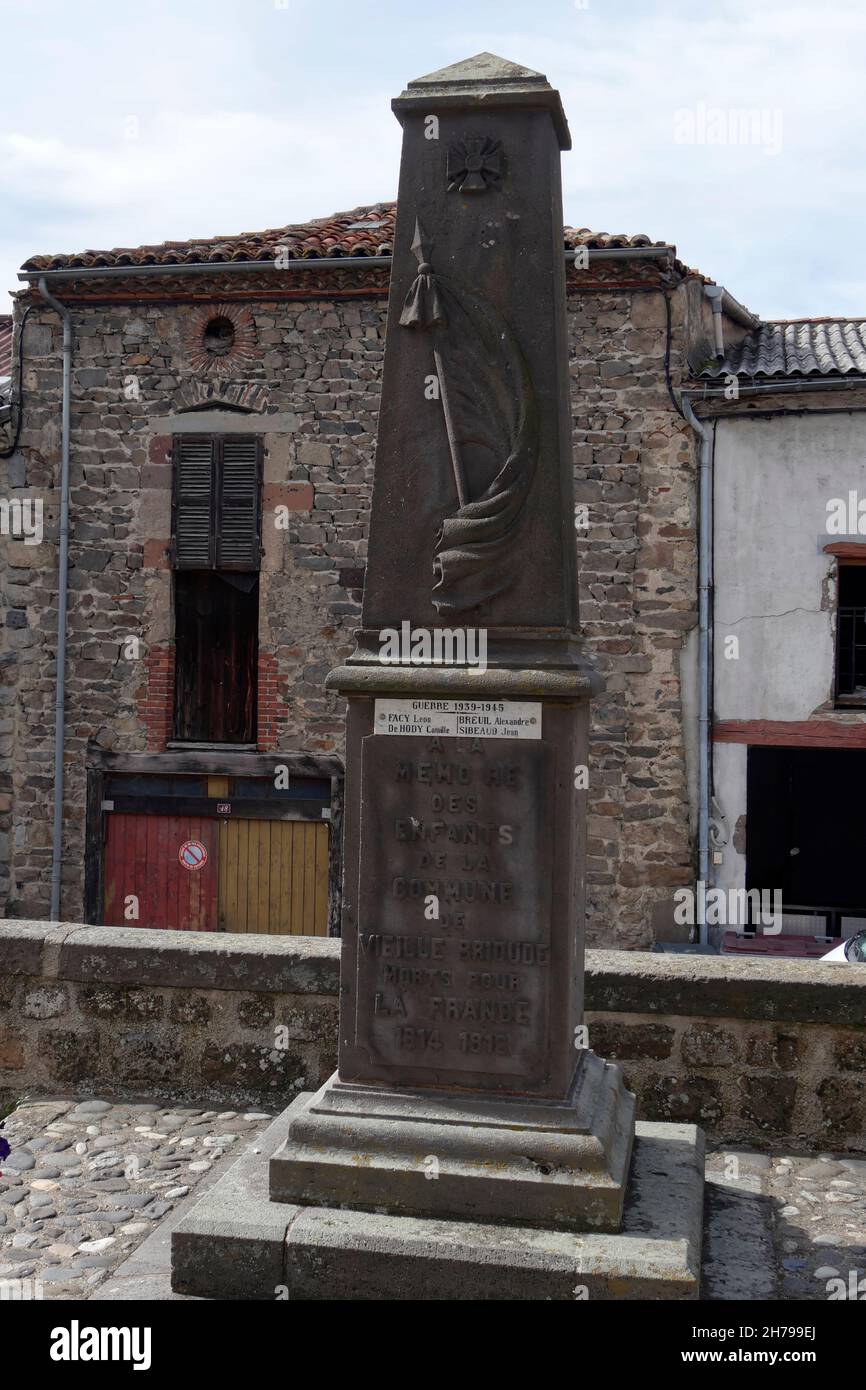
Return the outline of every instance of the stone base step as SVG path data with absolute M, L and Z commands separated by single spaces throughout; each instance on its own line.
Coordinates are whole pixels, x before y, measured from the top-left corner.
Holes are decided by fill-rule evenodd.
M 620 1227 L 634 1131 L 635 1097 L 625 1089 L 621 1068 L 585 1050 L 568 1100 L 557 1101 L 387 1089 L 341 1082 L 336 1074 L 315 1094 L 299 1098 L 290 1108 L 287 1138 L 270 1163 L 271 1199 L 292 1204 L 481 1223 L 519 1223 L 542 1229 L 617 1231 Z
M 177 1226 L 172 1235 L 172 1288 L 178 1293 L 213 1299 L 362 1301 L 367 1300 L 685 1300 L 699 1297 L 704 1181 L 703 1132 L 691 1125 L 638 1123 L 623 1223 L 619 1233 L 572 1233 L 496 1223 L 447 1220 L 271 1202 L 268 1196 L 268 1167 L 289 1122 L 287 1112 L 270 1127 L 258 1153 L 248 1149 Z

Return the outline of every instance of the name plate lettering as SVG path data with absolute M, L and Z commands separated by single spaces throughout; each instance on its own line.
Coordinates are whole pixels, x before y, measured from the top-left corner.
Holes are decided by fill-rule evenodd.
M 542 735 L 542 703 L 504 700 L 444 700 L 383 698 L 375 701 L 374 733 L 434 738 L 441 737 L 500 739 L 540 739 Z

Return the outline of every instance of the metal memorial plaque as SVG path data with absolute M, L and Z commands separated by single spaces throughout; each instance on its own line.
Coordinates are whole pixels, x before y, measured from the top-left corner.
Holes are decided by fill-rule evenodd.
M 544 1083 L 547 1071 L 550 998 L 552 845 L 550 806 L 554 753 L 548 742 L 521 740 L 494 748 L 486 738 L 395 736 L 365 738 L 362 757 L 361 854 L 353 1039 L 359 1057 L 367 1055 L 371 1076 L 412 1084 L 509 1087 L 520 1091 Z
M 542 733 L 541 702 L 523 702 L 508 700 L 479 700 L 475 699 L 441 700 L 419 698 L 387 699 L 375 700 L 374 732 L 378 734 L 433 737 L 524 739 L 540 739 Z

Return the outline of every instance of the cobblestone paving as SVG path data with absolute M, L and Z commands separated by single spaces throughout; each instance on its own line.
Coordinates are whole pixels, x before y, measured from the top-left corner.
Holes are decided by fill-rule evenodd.
M 747 1298 L 803 1301 L 866 1297 L 866 1159 L 845 1155 L 762 1154 L 724 1148 L 708 1153 L 703 1276 L 703 1297 L 711 1300 Z
M 13 1149 L 0 1175 L 0 1281 L 25 1280 L 45 1299 L 88 1298 L 216 1164 L 229 1165 L 233 1147 L 251 1141 L 273 1118 L 262 1111 L 218 1111 L 148 1102 L 133 1103 L 53 1098 L 25 1101 L 7 1118 L 3 1132 Z M 866 1158 L 838 1155 L 763 1154 L 723 1147 L 708 1152 L 702 1297 L 710 1301 L 739 1299 L 800 1301 L 866 1297 Z
M 23 1103 L 7 1118 L 3 1132 L 11 1147 L 11 1154 L 0 1166 L 0 1280 L 39 1281 L 42 1298 L 87 1298 L 218 1161 L 231 1162 L 231 1149 L 266 1127 L 272 1116 L 259 1111 L 222 1111 L 148 1103 L 114 1103 L 100 1099 L 42 1099 Z

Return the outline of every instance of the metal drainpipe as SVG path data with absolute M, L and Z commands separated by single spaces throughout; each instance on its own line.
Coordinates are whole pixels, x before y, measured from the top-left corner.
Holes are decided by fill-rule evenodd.
M 57 638 L 55 711 L 53 840 L 52 851 L 50 921 L 60 921 L 63 820 L 65 717 L 65 694 L 67 627 L 69 524 L 70 399 L 71 391 L 72 325 L 70 311 L 48 291 L 44 278 L 39 279 L 38 288 L 43 300 L 60 315 L 63 326 L 61 458 Z
M 683 395 L 682 404 L 686 419 L 700 440 L 699 495 L 699 706 L 698 723 L 699 735 L 698 842 L 699 856 L 698 879 L 708 887 L 710 878 L 710 859 L 709 848 L 711 741 L 710 716 L 711 703 L 710 674 L 712 555 L 713 504 L 712 499 L 712 429 L 697 418 L 687 397 Z M 707 924 L 701 922 L 698 941 L 704 945 L 707 941 Z
M 704 285 L 704 294 L 711 304 L 713 315 L 715 354 L 717 360 L 722 360 L 725 355 L 722 309 L 722 302 L 725 291 L 723 287 Z

